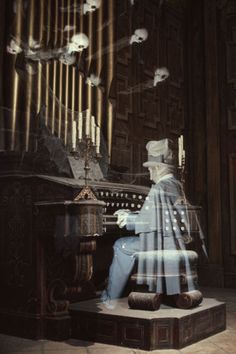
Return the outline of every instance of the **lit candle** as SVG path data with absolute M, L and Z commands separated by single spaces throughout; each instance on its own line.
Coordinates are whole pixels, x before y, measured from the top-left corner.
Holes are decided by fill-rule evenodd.
M 96 153 L 99 154 L 100 152 L 100 127 L 98 126 L 96 126 Z
M 79 113 L 78 126 L 78 136 L 79 140 L 82 140 L 83 126 L 83 113 L 81 112 Z
M 75 150 L 76 148 L 76 135 L 77 137 L 76 130 L 76 121 L 73 121 L 72 124 L 72 149 Z
M 94 145 L 95 143 L 95 128 L 96 130 L 95 122 L 95 118 L 93 115 L 91 118 L 91 140 Z
M 182 162 L 183 146 L 183 135 L 181 135 L 178 139 L 178 162 L 180 167 L 182 166 Z
M 86 111 L 86 124 L 85 129 L 86 127 L 85 132 L 86 136 L 88 136 L 89 138 L 90 134 L 90 122 L 91 120 L 90 111 L 88 108 Z

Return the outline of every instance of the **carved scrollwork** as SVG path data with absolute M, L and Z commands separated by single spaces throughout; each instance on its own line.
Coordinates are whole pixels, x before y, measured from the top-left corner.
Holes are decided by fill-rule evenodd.
M 67 286 L 64 281 L 60 279 L 56 279 L 49 284 L 48 291 L 48 299 L 47 310 L 50 314 L 59 315 L 63 315 L 68 313 L 69 304 L 70 304 L 68 300 L 65 299 L 67 290 Z

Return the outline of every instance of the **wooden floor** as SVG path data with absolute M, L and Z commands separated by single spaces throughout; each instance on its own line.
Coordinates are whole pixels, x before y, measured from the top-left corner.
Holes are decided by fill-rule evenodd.
M 0 334 L 0 354 L 20 353 L 29 354 L 76 354 L 74 353 L 83 354 L 133 354 L 146 353 L 146 351 L 138 349 L 125 348 L 116 346 L 77 340 L 72 339 L 64 342 L 56 342 L 44 340 L 40 341 L 36 341 L 13 337 Z M 155 350 L 151 352 L 154 354 L 159 353 L 163 354 L 167 353 L 172 354 L 178 353 L 195 354 L 236 354 L 236 289 L 216 289 L 206 288 L 202 290 L 205 297 L 218 299 L 217 300 L 226 302 L 227 316 L 227 329 L 224 331 L 215 335 L 179 350 Z

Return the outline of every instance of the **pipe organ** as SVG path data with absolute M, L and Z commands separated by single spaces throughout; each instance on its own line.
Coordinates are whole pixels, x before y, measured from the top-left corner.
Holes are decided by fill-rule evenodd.
M 126 162 L 132 172 L 126 175 L 135 175 L 133 160 L 141 165 L 142 151 L 147 138 L 153 139 L 176 126 L 176 116 L 167 118 L 167 126 L 159 116 L 159 112 L 171 113 L 182 107 L 181 99 L 174 93 L 183 88 L 175 81 L 171 106 L 166 97 L 165 106 L 160 106 L 154 91 L 146 90 L 141 94 L 134 92 L 137 86 L 144 86 L 140 80 L 152 80 L 152 65 L 148 68 L 143 67 L 146 58 L 151 57 L 147 46 L 129 48 L 124 58 L 116 53 L 130 44 L 129 37 L 134 30 L 133 26 L 147 26 L 151 37 L 157 30 L 155 17 L 150 9 L 143 13 L 144 22 L 130 24 L 136 12 L 129 1 L 101 0 L 100 8 L 85 10 L 86 0 L 2 0 L 5 4 L 6 20 L 2 81 L 3 93 L 3 107 L 0 111 L 0 128 L 5 133 L 0 145 L 1 150 L 0 161 L 4 167 L 0 174 L 0 281 L 2 288 L 0 295 L 0 332 L 35 338 L 65 339 L 69 337 L 71 329 L 70 303 L 95 297 L 97 291 L 102 289 L 112 257 L 112 246 L 117 238 L 129 233 L 117 227 L 114 211 L 121 209 L 140 210 L 149 191 L 148 187 L 118 183 L 120 175 L 126 171 L 121 162 L 125 155 L 129 155 Z M 91 134 L 92 149 L 100 146 L 100 126 L 107 142 L 108 159 L 104 155 L 104 166 L 111 157 L 114 120 L 114 108 L 117 99 L 117 129 L 114 133 L 115 151 L 119 156 L 112 182 L 104 181 L 99 173 L 89 183 L 94 199 L 81 201 L 78 197 L 84 190 L 83 179 L 71 177 L 75 170 L 79 170 L 76 160 L 82 156 L 78 150 L 83 148 L 82 138 L 74 139 L 75 121 L 88 121 L 87 116 L 79 113 L 88 111 L 96 129 L 96 138 Z M 39 145 L 42 132 L 56 146 L 53 157 Z M 75 49 L 73 39 L 79 34 L 84 34 L 89 43 L 84 39 Z M 134 88 L 133 97 L 120 95 Z M 166 33 L 175 37 L 177 32 L 170 27 Z M 99 232 L 86 232 L 92 226 L 96 226 Z M 164 42 L 160 48 L 169 48 L 169 42 Z M 156 10 L 158 6 L 156 1 L 149 1 Z M 153 122 L 152 118 L 158 111 L 158 116 Z M 98 79 L 96 83 L 92 82 L 92 76 Z M 96 155 L 91 158 L 101 156 L 95 148 Z M 82 127 L 77 137 L 82 137 Z M 122 28 L 120 39 L 117 32 Z M 169 53 L 169 58 L 176 56 Z M 178 135 L 178 128 L 173 134 Z
M 21 52 L 13 55 L 6 51 L 4 55 L 4 70 L 11 74 L 8 80 L 3 79 L 4 85 L 4 105 L 7 109 L 6 113 L 0 118 L 4 120 L 4 127 L 7 137 L 4 150 L 18 152 L 30 152 L 35 151 L 39 116 L 51 133 L 61 139 L 66 148 L 71 140 L 72 124 L 73 120 L 78 118 L 79 112 L 89 109 L 101 126 L 107 141 L 109 154 L 111 153 L 113 118 L 114 113 L 113 106 L 114 101 L 110 99 L 110 92 L 114 76 L 114 44 L 115 24 L 114 17 L 115 7 L 114 0 L 107 2 L 103 0 L 100 6 L 96 11 L 84 13 L 83 8 L 84 4 L 83 0 L 28 1 L 19 0 L 8 2 L 6 9 L 7 23 L 6 47 L 12 39 L 20 46 Z M 89 47 L 75 54 L 77 59 L 73 65 L 67 65 L 58 59 L 58 52 L 67 46 L 71 39 L 76 33 L 83 33 L 87 35 L 89 40 Z M 101 77 L 101 84 L 95 87 L 85 82 L 91 74 Z M 33 51 L 37 53 L 38 59 L 30 60 Z M 21 64 L 20 70 L 16 67 Z

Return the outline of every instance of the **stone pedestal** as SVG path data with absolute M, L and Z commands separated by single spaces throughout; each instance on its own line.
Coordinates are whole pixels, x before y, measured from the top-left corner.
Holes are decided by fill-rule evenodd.
M 81 302 L 70 306 L 70 313 L 72 317 L 72 337 L 79 339 L 134 348 L 139 348 L 145 350 L 180 348 L 191 344 L 216 333 L 224 330 L 226 325 L 225 304 L 212 299 L 205 298 L 201 305 L 194 309 L 186 310 L 174 308 L 162 305 L 158 311 L 146 311 L 130 309 L 128 306 L 127 298 L 118 299 L 117 306 L 113 309 L 108 309 L 97 299 Z

